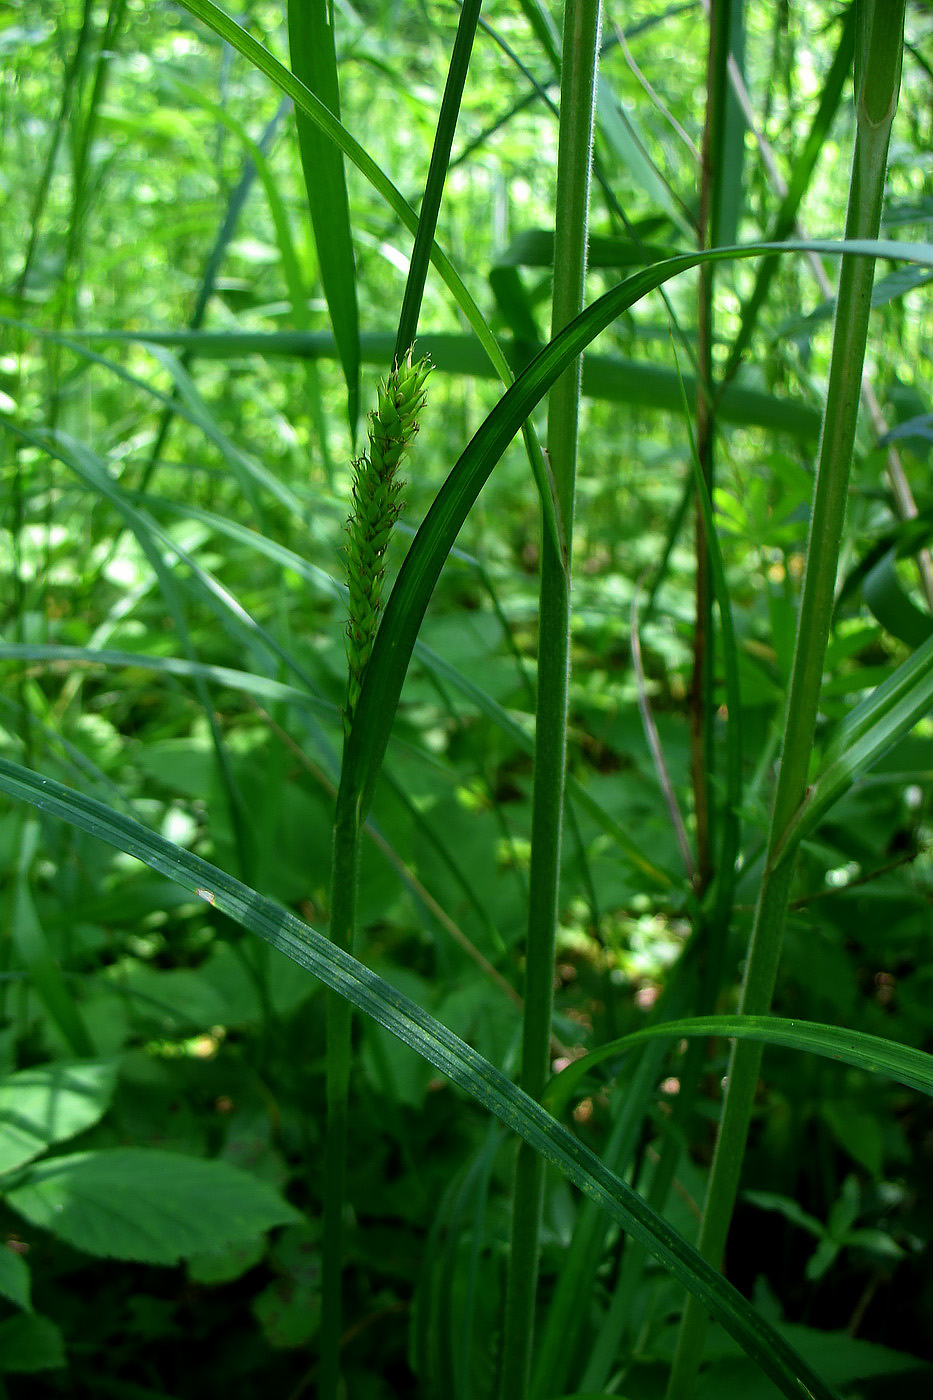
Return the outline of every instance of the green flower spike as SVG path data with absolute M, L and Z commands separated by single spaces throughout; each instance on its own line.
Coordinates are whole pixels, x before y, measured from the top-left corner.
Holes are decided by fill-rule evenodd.
M 345 733 L 349 733 L 378 624 L 385 573 L 383 559 L 394 524 L 402 510 L 399 495 L 403 483 L 396 479 L 397 468 L 419 428 L 417 417 L 426 400 L 422 389 L 432 366 L 425 357 L 413 365 L 410 350 L 403 363 L 396 366 L 378 391 L 378 409 L 370 415 L 369 450 L 353 464 L 352 511 L 347 523 L 348 540 L 346 566 L 350 605 L 347 629 L 348 695 L 344 716 Z

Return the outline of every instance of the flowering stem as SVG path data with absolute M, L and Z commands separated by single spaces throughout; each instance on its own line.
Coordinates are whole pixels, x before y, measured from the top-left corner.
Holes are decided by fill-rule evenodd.
M 348 692 L 344 716 L 345 740 L 351 729 L 364 675 L 378 628 L 384 580 L 384 555 L 400 510 L 398 468 L 419 427 L 417 417 L 424 402 L 423 387 L 431 366 L 425 358 L 413 365 L 411 351 L 379 387 L 377 409 L 370 417 L 368 451 L 353 464 L 352 511 L 347 526 L 346 573 L 350 604 L 347 628 Z M 322 1282 L 321 1365 L 318 1393 L 322 1400 L 337 1400 L 340 1375 L 340 1343 L 342 1308 L 343 1225 L 347 1148 L 347 1111 L 352 1051 L 352 1012 L 349 1000 L 328 991 L 326 1019 L 326 1129 Z M 359 865 L 361 814 L 360 794 L 342 775 L 336 806 L 332 871 L 330 938 L 342 950 L 353 952 Z

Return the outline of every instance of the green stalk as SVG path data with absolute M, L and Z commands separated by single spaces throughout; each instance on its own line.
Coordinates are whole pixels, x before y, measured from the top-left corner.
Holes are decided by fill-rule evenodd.
M 540 596 L 535 768 L 532 807 L 532 843 L 520 1087 L 538 1100 L 548 1079 L 564 787 L 570 644 L 570 568 L 582 365 L 578 359 L 556 382 L 549 396 L 547 440 L 565 555 L 556 547 L 551 531 L 543 529 Z M 564 12 L 552 320 L 552 336 L 562 329 L 582 309 L 586 264 L 589 192 L 600 19 L 599 0 L 566 0 Z M 516 1162 L 511 1248 L 507 1286 L 501 1393 L 505 1400 L 519 1400 L 527 1394 L 533 1337 L 545 1166 L 543 1159 L 522 1143 Z
M 713 877 L 713 811 L 712 790 L 714 763 L 713 659 L 714 655 L 713 606 L 707 527 L 699 500 L 695 512 L 696 565 L 695 602 L 696 617 L 690 702 L 692 769 L 697 839 L 697 890 L 702 896 Z M 728 94 L 727 69 L 732 0 L 711 0 L 707 80 L 708 97 L 704 132 L 699 227 L 700 247 L 719 245 L 723 195 L 725 114 Z M 698 363 L 696 417 L 696 449 L 708 495 L 713 496 L 715 424 L 712 351 L 714 315 L 713 293 L 716 264 L 707 262 L 700 267 L 698 277 Z
M 326 1098 L 327 1114 L 324 1185 L 324 1219 L 322 1245 L 322 1300 L 320 1370 L 317 1391 L 322 1400 L 337 1400 L 340 1377 L 342 1314 L 343 1224 L 345 1194 L 349 1085 L 352 1054 L 352 1006 L 343 996 L 329 990 L 326 1002 Z M 337 799 L 332 870 L 330 940 L 345 951 L 352 952 L 356 916 L 361 826 L 358 804 L 341 784 Z
M 384 572 L 382 560 L 399 508 L 395 475 L 400 459 L 417 430 L 416 415 L 423 402 L 422 388 L 430 366 L 424 361 L 413 367 L 408 346 L 414 341 L 448 162 L 481 1 L 471 0 L 464 5 L 452 56 L 400 318 L 393 369 L 380 391 L 378 412 L 372 416 L 369 453 L 354 464 L 353 509 L 349 530 L 347 572 L 351 603 L 348 630 L 348 693 L 344 733 L 348 738 L 378 624 Z M 352 1009 L 349 1001 L 330 993 L 327 1011 L 327 1139 L 325 1157 L 325 1219 L 323 1245 L 320 1397 L 335 1400 L 340 1378 L 342 1231 L 345 1195 L 349 1082 L 352 1053 Z M 362 821 L 362 793 L 344 763 L 336 804 L 331 899 L 331 940 L 347 951 L 353 951 Z
M 430 367 L 426 360 L 413 367 L 410 348 L 414 342 L 442 196 L 481 0 L 468 0 L 463 6 L 440 112 L 399 322 L 393 368 L 380 392 L 378 412 L 371 417 L 370 452 L 354 464 L 353 509 L 349 528 L 347 575 L 351 603 L 348 630 L 348 696 L 345 717 L 345 751 L 379 620 L 384 572 L 382 560 L 399 509 L 395 474 L 403 453 L 417 431 L 416 415 L 423 403 L 422 389 Z M 345 1195 L 349 1082 L 352 1053 L 352 1007 L 346 999 L 330 993 L 327 1011 L 327 1129 L 322 1282 L 321 1368 L 318 1393 L 322 1400 L 336 1400 L 340 1381 L 341 1285 L 343 1259 L 342 1232 Z M 347 952 L 353 949 L 364 795 L 351 767 L 344 760 L 336 803 L 331 898 L 331 939 Z
M 752 931 L 739 1009 L 743 1015 L 766 1014 L 770 1009 L 782 945 L 785 916 L 794 872 L 791 846 L 781 839 L 805 796 L 815 733 L 823 668 L 830 629 L 869 320 L 874 259 L 848 256 L 842 266 L 829 379 L 784 742 L 770 827 L 766 867 Z M 906 0 L 859 0 L 859 31 L 856 55 L 856 104 L 857 130 L 846 231 L 847 239 L 878 237 L 887 153 L 899 87 Z M 699 1252 L 710 1262 L 720 1266 L 736 1197 L 761 1060 L 761 1047 L 739 1040 L 733 1044 L 722 1116 L 698 1241 Z M 668 1390 L 668 1400 L 688 1400 L 694 1393 L 709 1318 L 704 1309 L 687 1300 Z
M 385 554 L 399 510 L 397 472 L 403 456 L 418 430 L 417 415 L 424 403 L 422 389 L 431 365 L 424 361 L 412 366 L 410 352 L 405 362 L 397 365 L 379 390 L 377 411 L 370 416 L 369 451 L 354 464 L 353 507 L 348 524 L 347 567 L 350 613 L 347 628 L 348 689 L 344 733 L 350 734 L 364 673 L 370 657 L 381 612 Z M 340 1372 L 342 1233 L 345 1194 L 349 1084 L 352 1053 L 352 1007 L 345 998 L 329 992 L 326 1012 L 327 1114 L 322 1280 L 321 1366 L 318 1394 L 325 1400 L 334 1400 L 338 1392 Z M 353 953 L 362 819 L 359 788 L 342 776 L 336 803 L 332 873 L 330 938 L 343 951 Z

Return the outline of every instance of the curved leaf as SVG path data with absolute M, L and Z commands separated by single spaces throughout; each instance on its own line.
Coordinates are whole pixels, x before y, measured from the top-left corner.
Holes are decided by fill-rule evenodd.
M 899 581 L 896 571 L 896 552 L 894 548 L 888 550 L 868 572 L 863 583 L 863 595 L 870 611 L 888 632 L 911 647 L 919 646 L 933 634 L 933 618 L 914 603 Z
M 200 896 L 296 962 L 410 1046 L 531 1145 L 602 1208 L 700 1300 L 780 1389 L 795 1400 L 833 1400 L 832 1393 L 742 1296 L 630 1188 L 538 1104 L 525 1095 L 495 1067 L 441 1024 L 356 960 L 286 910 L 214 866 L 98 802 L 4 759 L 0 759 L 0 789 L 138 858 Z
M 306 360 L 333 359 L 338 352 L 332 332 L 211 330 L 203 331 L 145 329 L 133 330 L 74 330 L 68 340 L 29 326 L 30 333 L 64 344 L 76 354 L 86 353 L 78 341 L 132 342 L 176 348 L 184 355 L 231 359 L 258 354 L 268 357 L 292 357 Z M 587 398 L 680 412 L 684 396 L 693 402 L 697 387 L 696 376 L 660 365 L 615 355 L 585 354 L 583 362 L 583 394 Z M 748 385 L 728 385 L 717 413 L 724 422 L 764 428 L 808 440 L 817 438 L 820 425 L 819 412 L 806 402 L 782 397 Z M 487 378 L 497 377 L 488 357 L 472 335 L 428 331 L 418 337 L 419 352 L 428 355 L 436 372 Z M 384 366 L 390 359 L 395 339 L 389 332 L 363 332 L 360 347 L 364 363 Z M 512 340 L 501 344 L 507 361 L 514 366 L 528 359 L 525 349 Z M 0 316 L 0 323 L 18 327 L 19 323 Z M 145 391 L 152 392 L 148 385 L 139 384 Z
M 760 244 L 681 255 L 634 274 L 588 307 L 552 340 L 513 383 L 473 437 L 440 490 L 412 544 L 388 602 L 365 675 L 353 727 L 345 750 L 344 781 L 347 792 L 359 793 L 363 815 L 368 809 L 415 641 L 430 598 L 446 558 L 475 500 L 517 430 L 568 365 L 617 317 L 651 291 L 678 274 L 704 263 L 796 250 L 907 258 L 933 266 L 933 245 L 895 244 L 881 240 L 852 240 L 843 244 L 817 240 L 784 244 Z
M 818 1054 L 881 1075 L 933 1096 L 933 1056 L 880 1037 L 831 1025 L 769 1016 L 716 1015 L 664 1022 L 634 1033 L 602 1046 L 570 1064 L 551 1081 L 545 1100 L 555 1113 L 561 1112 L 578 1083 L 588 1072 L 607 1060 L 616 1059 L 639 1046 L 659 1038 L 722 1037 L 753 1040 Z
M 824 756 L 818 774 L 808 789 L 806 797 L 786 829 L 774 856 L 775 863 L 784 859 L 818 824 L 827 811 L 852 784 L 915 726 L 933 707 L 933 639 L 932 635 L 879 686 L 850 712 L 836 730 Z

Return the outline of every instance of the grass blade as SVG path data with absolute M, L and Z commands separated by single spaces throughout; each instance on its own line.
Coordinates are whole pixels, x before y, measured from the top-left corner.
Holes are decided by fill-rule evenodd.
M 564 370 L 584 348 L 622 312 L 669 279 L 704 262 L 790 251 L 846 252 L 866 257 L 893 256 L 933 265 L 933 245 L 891 244 L 882 240 L 854 240 L 844 244 L 815 240 L 778 245 L 760 244 L 681 255 L 635 274 L 592 304 L 552 340 L 507 391 L 474 436 L 442 487 L 409 550 L 386 608 L 367 671 L 357 711 L 358 718 L 346 750 L 345 763 L 353 769 L 353 787 L 361 793 L 364 813 L 371 798 L 413 647 L 426 607 L 446 558 L 476 498 L 512 437 Z
M 321 278 L 347 387 L 347 411 L 351 434 L 354 438 L 359 414 L 360 388 L 359 322 L 354 254 L 343 156 L 338 146 L 298 107 L 296 117 L 300 153 Z M 288 0 L 287 19 L 292 71 L 338 120 L 340 115 L 338 75 L 331 0 Z
M 447 171 L 482 0 L 463 0 L 460 17 L 445 86 L 415 239 L 408 272 L 396 338 L 394 362 L 400 364 L 415 341 L 426 278 Z
M 804 800 L 786 828 L 775 853 L 775 861 L 785 859 L 816 827 L 833 804 L 851 787 L 853 783 L 928 714 L 933 704 L 933 637 L 929 637 L 923 645 L 868 697 L 854 708 L 839 727 L 828 748 L 817 776 L 809 786 Z
M 268 357 L 296 357 L 311 361 L 335 358 L 336 346 L 331 332 L 210 331 L 194 332 L 149 329 L 136 331 L 80 331 L 72 333 L 90 342 L 140 342 L 192 351 L 202 357 L 230 359 L 259 354 Z M 584 354 L 583 391 L 585 397 L 670 411 L 680 410 L 684 389 L 691 401 L 696 395 L 696 376 L 618 356 Z M 821 422 L 818 411 L 802 401 L 783 398 L 753 387 L 733 385 L 726 389 L 717 416 L 721 421 L 744 426 L 754 426 L 808 440 L 816 440 Z M 498 377 L 486 353 L 473 337 L 450 333 L 428 332 L 419 337 L 418 350 L 430 358 L 436 372 L 487 378 Z M 364 332 L 360 338 L 363 363 L 384 366 L 391 357 L 394 336 L 388 332 Z M 517 369 L 528 364 L 528 345 L 506 341 L 502 347 L 506 361 Z M 87 353 L 75 339 L 66 342 L 75 353 Z M 0 319 L 0 324 L 19 324 Z
M 286 910 L 223 871 L 108 807 L 37 773 L 0 758 L 0 790 L 78 828 L 131 855 L 208 902 L 297 963 L 410 1046 L 531 1145 L 616 1220 L 696 1296 L 790 1400 L 837 1400 L 833 1393 L 733 1287 L 578 1140 L 470 1046 L 364 966 Z
M 714 1015 L 663 1022 L 606 1044 L 575 1061 L 552 1080 L 544 1101 L 555 1115 L 561 1113 L 584 1076 L 604 1062 L 617 1059 L 636 1047 L 661 1038 L 717 1037 L 752 1040 L 819 1055 L 873 1073 L 881 1074 L 928 1095 L 933 1095 L 933 1055 L 887 1039 L 837 1026 L 769 1016 Z

